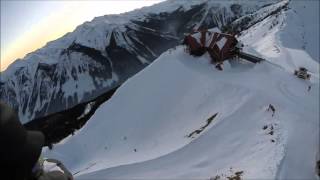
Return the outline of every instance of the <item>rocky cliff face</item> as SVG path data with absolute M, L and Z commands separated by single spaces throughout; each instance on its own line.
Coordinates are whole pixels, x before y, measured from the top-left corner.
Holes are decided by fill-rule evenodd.
M 6 71 L 1 72 L 0 93 L 0 99 L 14 108 L 19 114 L 20 119 L 24 123 L 36 118 L 73 107 L 77 104 L 90 100 L 117 86 L 148 65 L 162 53 L 180 43 L 184 33 L 190 32 L 193 28 L 209 28 L 218 27 L 222 29 L 229 26 L 233 23 L 236 28 L 245 20 L 251 23 L 262 17 L 276 10 L 270 1 L 241 1 L 241 5 L 237 1 L 223 2 L 217 2 L 201 0 L 197 1 L 178 1 L 172 0 L 123 14 L 102 16 L 94 18 L 91 22 L 86 22 L 78 27 L 73 31 L 35 51 L 16 61 Z M 267 13 L 263 15 L 253 15 L 261 8 L 267 9 Z M 277 7 L 284 6 L 279 2 Z

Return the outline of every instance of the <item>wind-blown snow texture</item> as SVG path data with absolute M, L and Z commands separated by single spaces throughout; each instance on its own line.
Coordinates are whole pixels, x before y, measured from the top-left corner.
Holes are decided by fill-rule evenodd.
M 318 37 L 319 25 L 312 25 L 317 33 L 310 34 L 309 24 L 319 23 L 319 1 L 304 3 L 300 1 L 291 1 L 289 7 L 261 21 L 242 33 L 241 40 L 245 45 L 244 50 L 264 57 L 267 61 L 255 65 L 244 62 L 225 62 L 224 71 L 218 71 L 209 63 L 210 59 L 208 53 L 201 57 L 188 56 L 182 45 L 166 51 L 149 66 L 127 81 L 119 88 L 111 99 L 100 107 L 84 127 L 73 136 L 68 137 L 51 151 L 45 151 L 46 156 L 61 159 L 79 179 L 206 179 L 218 177 L 225 179 L 242 171 L 241 176 L 245 179 L 315 179 L 316 154 L 319 150 L 319 65 L 315 50 L 319 48 Z M 301 66 L 306 66 L 313 76 L 310 81 L 301 80 L 293 75 L 293 70 Z M 193 138 L 186 137 L 192 132 L 204 126 L 209 118 L 219 113 L 204 130 Z M 275 107 L 275 117 L 267 110 L 269 103 Z M 309 43 L 318 47 L 309 47 Z M 312 90 L 307 90 L 310 85 Z
M 42 48 L 29 54 L 22 59 L 16 61 L 6 71 L 1 72 L 0 91 L 0 99 L 14 108 L 19 114 L 20 119 L 24 123 L 36 118 L 69 108 L 81 102 L 88 101 L 117 86 L 149 64 L 163 52 L 179 44 L 184 32 L 189 32 L 195 27 L 221 28 L 238 18 L 248 14 L 250 21 L 256 11 L 273 2 L 269 0 L 259 1 L 209 1 L 205 0 L 185 1 L 171 0 L 153 6 L 118 15 L 110 15 L 98 17 L 77 27 L 74 32 L 69 33 L 57 40 L 50 42 Z M 270 13 L 269 8 L 264 8 Z

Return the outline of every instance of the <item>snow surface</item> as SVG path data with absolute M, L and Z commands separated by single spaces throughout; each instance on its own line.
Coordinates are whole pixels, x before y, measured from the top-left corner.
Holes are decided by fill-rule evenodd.
M 64 171 L 58 166 L 57 165 L 57 164 L 52 162 L 44 161 L 43 164 L 43 168 L 44 172 L 61 171 L 60 172 L 64 173 Z
M 216 43 L 220 50 L 223 48 L 227 40 L 224 36 L 223 38 L 222 38 L 218 41 L 216 42 L 218 43 Z
M 55 146 L 53 151 L 46 150 L 44 155 L 60 159 L 74 173 L 77 179 L 195 179 L 207 179 L 219 176 L 225 179 L 243 170 L 242 178 L 247 179 L 314 179 L 316 155 L 319 151 L 319 61 L 314 57 L 313 48 L 291 48 L 301 46 L 306 42 L 319 47 L 318 39 L 295 40 L 296 35 L 305 31 L 306 26 L 296 29 L 290 27 L 298 17 L 305 23 L 317 23 L 311 13 L 301 16 L 303 9 L 299 1 L 290 1 L 291 9 L 266 19 L 248 30 L 239 38 L 245 45 L 244 50 L 261 56 L 268 61 L 255 65 L 245 62 L 224 62 L 224 71 L 218 71 L 209 63 L 210 59 L 208 53 L 201 57 L 192 57 L 187 54 L 183 46 L 179 46 L 164 53 L 149 66 L 123 84 L 116 92 L 110 100 L 102 105 L 82 129 Z M 300 80 L 293 75 L 293 70 L 300 66 L 306 66 L 311 71 L 311 81 Z M 188 138 L 187 135 L 203 126 L 211 116 L 218 113 L 210 125 L 194 138 Z M 316 3 L 305 3 L 305 9 L 311 9 L 320 4 Z M 276 108 L 275 117 L 267 109 L 270 103 Z M 307 90 L 310 85 L 312 90 Z

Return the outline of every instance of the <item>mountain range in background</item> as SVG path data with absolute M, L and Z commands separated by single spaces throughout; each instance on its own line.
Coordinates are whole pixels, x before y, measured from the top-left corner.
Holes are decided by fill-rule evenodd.
M 199 28 L 212 28 L 217 27 L 225 31 L 232 29 L 238 33 L 281 9 L 284 5 L 274 6 L 269 6 L 276 1 L 267 0 L 261 1 L 231 1 L 227 2 L 202 0 L 196 1 L 180 1 L 170 0 L 153 6 L 118 15 L 108 15 L 95 18 L 91 21 L 78 26 L 75 30 L 54 41 L 48 43 L 42 48 L 28 54 L 22 59 L 18 59 L 3 72 L 1 72 L 0 91 L 0 100 L 6 102 L 18 112 L 20 118 L 23 123 L 74 107 L 78 104 L 88 102 L 120 85 L 129 78 L 147 66 L 163 52 L 181 43 L 184 34 Z M 263 11 L 257 14 L 258 10 Z
M 239 31 L 237 38 L 244 45 L 240 51 L 265 59 L 256 65 L 239 57 L 224 61 L 222 72 L 215 68 L 208 53 L 198 56 L 192 56 L 185 45 L 179 45 L 169 49 L 160 55 L 154 62 L 126 81 L 117 89 L 110 99 L 102 103 L 82 128 L 53 146 L 52 150 L 45 149 L 44 156 L 59 159 L 67 166 L 77 179 L 195 179 L 212 180 L 237 179 L 320 179 L 319 140 L 319 1 L 281 1 L 256 10 L 252 15 L 245 15 L 235 20 L 223 29 Z M 298 78 L 293 72 L 303 66 L 311 79 Z M 230 7 L 230 1 L 219 1 L 221 6 Z M 246 6 L 246 1 L 239 1 L 242 7 Z M 260 1 L 250 1 L 255 4 Z M 90 104 L 85 108 L 90 109 Z M 164 8 L 170 10 L 170 6 Z

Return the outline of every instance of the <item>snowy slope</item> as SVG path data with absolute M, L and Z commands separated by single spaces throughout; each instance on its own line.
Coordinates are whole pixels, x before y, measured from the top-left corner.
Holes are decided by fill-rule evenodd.
M 272 62 L 281 66 L 287 72 L 292 73 L 296 69 L 301 66 L 308 68 L 312 75 L 310 87 L 314 86 L 318 87 L 319 79 L 319 1 L 308 1 L 308 3 L 301 1 L 294 1 L 290 3 L 289 10 L 285 13 L 273 19 L 269 19 L 257 26 L 254 34 L 249 33 L 241 38 L 253 46 L 255 50 L 265 56 Z M 284 179 L 314 179 L 310 174 L 314 173 L 314 161 L 317 151 L 319 154 L 319 106 L 312 103 L 319 103 L 319 98 L 317 94 L 309 105 L 314 107 L 315 111 L 308 114 L 301 118 L 293 117 L 287 125 L 288 141 L 287 139 L 286 153 L 280 167 L 278 177 Z M 290 89 L 297 88 L 292 86 L 281 86 L 281 91 L 285 92 Z M 295 99 L 300 95 L 287 91 L 286 95 Z M 269 27 L 269 36 L 264 35 L 262 26 Z M 310 119 L 311 114 L 316 116 L 315 122 L 304 122 L 304 120 Z M 296 101 L 297 105 L 302 106 L 296 111 L 303 111 L 307 107 Z M 318 95 L 320 90 L 316 89 Z
M 292 72 L 299 67 L 303 66 L 310 70 L 313 76 L 319 77 L 319 22 L 319 1 L 308 1 L 308 3 L 304 3 L 304 1 L 294 1 L 289 4 L 289 9 L 285 14 L 281 14 L 267 18 L 261 23 L 255 25 L 248 31 L 243 31 L 243 36 L 239 38 L 244 41 L 252 47 L 258 53 L 268 58 L 268 60 L 281 66 L 288 71 Z
M 241 39 L 245 45 L 245 51 L 259 54 L 269 61 L 255 65 L 245 62 L 225 63 L 224 71 L 217 71 L 209 62 L 209 56 L 195 57 L 189 56 L 181 45 L 169 50 L 161 55 L 155 62 L 123 84 L 109 101 L 101 106 L 86 125 L 79 131 L 54 147 L 54 151 L 45 151 L 46 156 L 61 159 L 72 171 L 78 179 L 193 179 L 226 178 L 238 175 L 246 179 L 315 179 L 315 168 L 316 154 L 319 150 L 319 64 L 313 55 L 308 55 L 311 51 L 301 48 L 293 49 L 300 46 L 301 41 L 290 41 L 291 46 L 287 46 L 283 38 L 292 33 L 300 33 L 305 29 L 300 27 L 300 31 L 293 31 L 290 25 L 298 17 L 302 10 L 298 2 L 292 1 L 289 9 L 281 11 L 277 14 L 258 23 L 253 27 L 242 33 Z M 312 73 L 311 81 L 304 81 L 293 76 L 293 69 L 302 65 L 308 67 Z M 269 103 L 276 108 L 275 117 L 267 110 Z M 305 3 L 306 9 L 317 7 L 319 4 Z M 205 126 L 203 132 L 187 137 L 193 132 L 200 129 Z M 309 44 L 318 44 L 315 39 L 308 39 Z M 207 127 L 208 120 L 217 113 Z M 306 90 L 311 84 L 311 91 Z
M 0 99 L 13 107 L 19 114 L 22 123 L 56 112 L 70 108 L 80 103 L 91 100 L 117 86 L 155 60 L 160 54 L 168 49 L 177 46 L 185 33 L 190 32 L 192 28 L 203 27 L 211 28 L 216 27 L 222 28 L 242 16 L 249 15 L 253 17 L 256 11 L 262 9 L 266 10 L 264 14 L 272 13 L 272 8 L 267 7 L 277 0 L 269 0 L 253 1 L 249 0 L 241 1 L 219 1 L 197 0 L 193 1 L 169 0 L 155 5 L 119 15 L 108 15 L 95 18 L 91 21 L 78 26 L 75 30 L 54 41 L 48 43 L 42 48 L 30 53 L 22 59 L 16 61 L 6 71 L 1 72 L 0 87 Z M 281 2 L 278 6 L 282 6 Z

